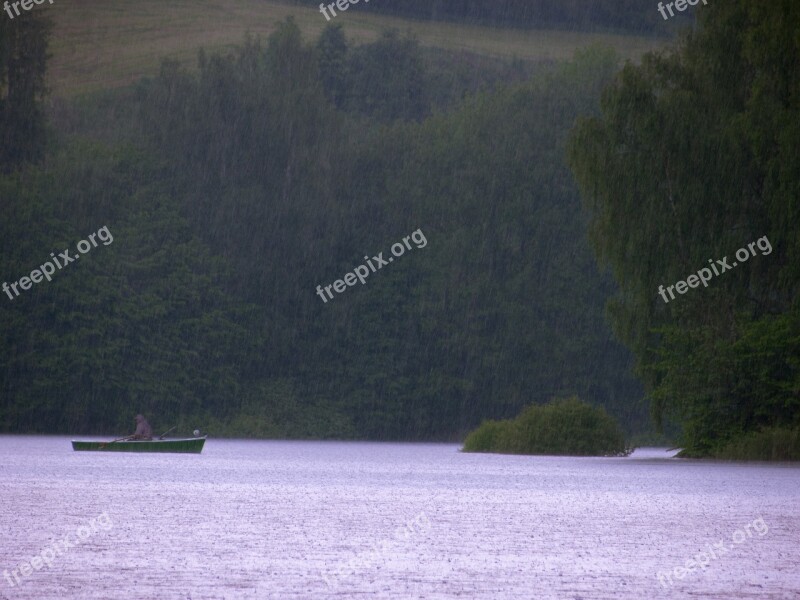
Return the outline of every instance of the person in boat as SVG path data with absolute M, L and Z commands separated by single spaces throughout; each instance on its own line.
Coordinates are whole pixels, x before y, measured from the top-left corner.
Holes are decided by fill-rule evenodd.
M 136 424 L 136 429 L 134 434 L 128 439 L 137 440 L 152 440 L 152 428 L 142 414 L 138 414 L 135 418 Z

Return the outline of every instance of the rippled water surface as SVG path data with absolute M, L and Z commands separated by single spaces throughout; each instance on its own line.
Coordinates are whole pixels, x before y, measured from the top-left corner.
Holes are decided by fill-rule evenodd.
M 202 455 L 72 453 L 68 438 L 0 436 L 0 597 L 11 599 L 427 598 L 489 599 L 800 598 L 800 470 L 799 466 L 682 461 L 661 450 L 642 450 L 627 458 L 562 458 L 462 454 L 456 445 L 300 442 L 208 441 Z M 706 564 L 688 572 L 674 571 L 695 557 Z

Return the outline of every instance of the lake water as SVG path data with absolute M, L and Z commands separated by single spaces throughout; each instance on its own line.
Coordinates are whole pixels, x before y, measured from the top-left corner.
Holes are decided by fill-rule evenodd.
M 353 598 L 497 599 L 800 598 L 800 466 L 674 460 L 665 450 L 645 449 L 627 458 L 565 458 L 462 454 L 456 445 L 208 440 L 202 455 L 72 453 L 68 438 L 0 436 L 0 597 L 11 599 L 284 599 Z M 695 558 L 704 564 L 686 572 L 674 570 Z

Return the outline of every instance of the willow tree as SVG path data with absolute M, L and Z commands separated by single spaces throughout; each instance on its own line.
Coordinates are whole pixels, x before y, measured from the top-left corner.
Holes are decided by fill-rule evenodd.
M 800 136 L 800 37 L 800 6 L 790 0 L 767 3 L 750 0 L 710 5 L 699 10 L 700 28 L 685 35 L 675 50 L 647 55 L 639 66 L 628 64 L 603 96 L 601 117 L 582 119 L 572 133 L 569 156 L 591 215 L 591 240 L 600 261 L 610 267 L 621 289 L 608 308 L 618 335 L 636 352 L 640 372 L 647 379 L 656 420 L 672 415 L 684 424 L 684 446 L 697 455 L 709 452 L 748 431 L 771 426 L 800 425 L 800 367 L 796 357 L 800 342 L 800 315 L 798 311 L 800 196 L 800 159 L 795 149 Z M 770 255 L 755 257 L 668 304 L 657 293 L 658 286 L 672 284 L 765 235 L 774 249 Z

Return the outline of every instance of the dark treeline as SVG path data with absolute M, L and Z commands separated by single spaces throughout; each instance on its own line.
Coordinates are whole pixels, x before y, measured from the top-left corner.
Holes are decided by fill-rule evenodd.
M 348 10 L 359 10 L 416 19 L 466 22 L 478 25 L 510 27 L 528 29 L 603 30 L 647 34 L 666 34 L 673 31 L 676 25 L 691 22 L 692 12 L 679 13 L 668 22 L 657 12 L 657 5 L 637 0 L 613 0 L 602 2 L 592 2 L 584 0 L 494 0 L 490 2 L 482 0 L 373 0 L 368 3 L 363 1 Z M 320 0 L 284 0 L 288 3 L 319 9 Z M 339 17 L 334 2 L 334 9 Z M 332 4 L 329 0 L 325 4 Z
M 521 65 L 480 65 L 479 75 L 442 77 L 441 73 L 465 73 L 463 56 L 426 58 L 413 40 L 389 32 L 367 47 L 351 48 L 336 28 L 309 44 L 290 20 L 264 43 L 251 38 L 229 55 L 200 55 L 195 72 L 165 62 L 158 76 L 122 92 L 98 94 L 70 105 L 58 102 L 52 114 L 52 137 L 43 162 L 22 167 L 1 178 L 0 269 L 8 281 L 28 274 L 46 259 L 107 225 L 115 243 L 98 248 L 14 300 L 0 301 L 0 428 L 4 431 L 93 432 L 127 430 L 136 411 L 146 413 L 155 427 L 206 425 L 215 434 L 453 440 L 488 418 L 510 418 L 527 405 L 574 394 L 607 408 L 631 432 L 647 427 L 641 389 L 630 373 L 632 358 L 612 337 L 603 317 L 603 301 L 615 291 L 610 279 L 599 274 L 585 237 L 586 220 L 564 153 L 567 133 L 578 115 L 596 112 L 600 93 L 618 68 L 614 57 L 598 49 L 525 83 L 503 84 L 523 77 Z M 314 290 L 326 285 L 419 228 L 429 242 L 324 305 Z
M 37 15 L 37 18 L 23 18 L 16 22 L 3 18 L 0 22 L 0 141 L 0 172 L 8 172 L 23 164 L 40 160 L 45 152 L 45 124 L 42 103 L 45 93 L 45 78 L 49 33 L 52 25 L 50 21 Z
M 797 150 L 800 139 L 800 5 L 793 0 L 771 2 L 747 1 L 710 4 L 701 21 L 701 29 L 689 36 L 675 52 L 647 57 L 640 67 L 627 65 L 602 100 L 602 117 L 582 121 L 571 141 L 572 160 L 592 213 L 592 239 L 599 256 L 612 269 L 621 288 L 609 308 L 617 333 L 635 351 L 658 421 L 670 416 L 681 421 L 686 455 L 800 459 L 800 155 Z M 730 268 L 709 283 L 665 303 L 657 291 L 726 256 Z M 753 257 L 733 253 L 766 236 Z
M 679 421 L 687 455 L 795 457 L 800 419 L 800 266 L 799 61 L 800 9 L 788 0 L 772 3 L 752 1 L 705 6 L 701 26 L 672 50 L 619 70 L 614 56 L 596 48 L 549 72 L 444 53 L 424 54 L 413 40 L 389 31 L 373 44 L 352 48 L 339 28 L 329 27 L 318 40 L 304 41 L 290 20 L 265 41 L 249 39 L 229 55 L 200 55 L 192 72 L 166 61 L 158 75 L 129 89 L 53 105 L 48 141 L 41 111 L 41 64 L 33 61 L 13 94 L 10 74 L 22 43 L 43 49 L 46 26 L 3 41 L 0 73 L 4 147 L 0 193 L 0 269 L 8 282 L 28 274 L 49 257 L 107 225 L 115 239 L 12 300 L 0 295 L 0 428 L 5 431 L 87 432 L 126 429 L 136 411 L 150 414 L 155 425 L 208 426 L 213 434 L 452 440 L 488 419 L 509 419 L 530 404 L 573 395 L 604 407 L 631 432 L 645 429 L 644 393 L 630 373 L 632 357 L 613 340 L 605 323 L 604 305 L 619 338 L 632 350 L 657 421 Z M 429 242 L 325 304 L 314 292 L 419 228 Z M 665 304 L 657 289 L 672 284 L 765 236 L 773 248 Z M 616 282 L 598 272 L 586 232 L 593 248 Z M 567 157 L 586 197 L 583 209 Z M 29 138 L 19 133 L 28 126 L 41 134 Z

